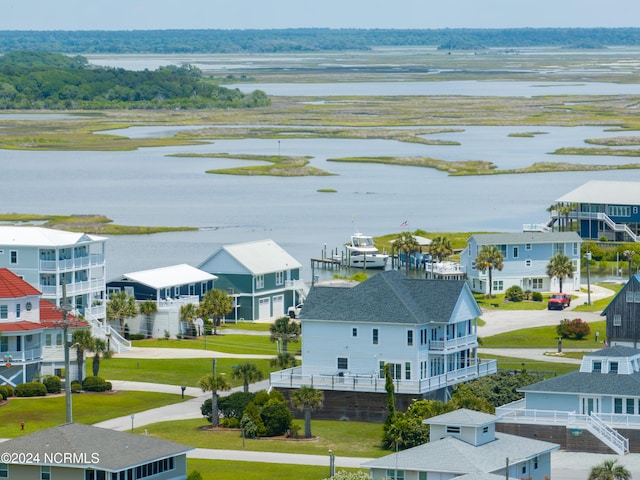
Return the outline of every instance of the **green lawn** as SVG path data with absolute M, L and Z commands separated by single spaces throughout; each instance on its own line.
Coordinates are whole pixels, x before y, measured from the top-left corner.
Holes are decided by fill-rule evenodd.
M 236 480 L 240 477 L 244 480 L 285 479 L 308 480 L 321 480 L 329 477 L 329 459 L 327 455 L 327 466 L 315 466 L 269 463 L 259 463 L 236 461 L 187 459 L 187 474 L 197 470 L 201 475 L 203 480 Z M 335 471 L 356 471 L 356 469 L 337 467 Z
M 389 453 L 380 447 L 383 429 L 383 424 L 362 422 L 340 421 L 312 420 L 312 433 L 319 438 L 314 440 L 284 441 L 280 439 L 245 439 L 244 446 L 240 430 L 229 430 L 221 429 L 213 431 L 202 430 L 210 424 L 204 419 L 163 422 L 149 425 L 133 430 L 141 434 L 146 430 L 149 435 L 201 448 L 225 449 L 238 450 L 325 455 L 330 448 L 337 456 L 368 457 L 379 457 Z M 300 432 L 304 431 L 303 420 L 294 420 L 300 427 Z
M 125 380 L 185 386 L 198 387 L 199 379 L 212 371 L 212 359 L 208 358 L 174 359 L 142 359 L 120 358 L 115 357 L 100 362 L 100 376 L 110 380 Z M 232 366 L 246 362 L 254 363 L 267 379 L 270 371 L 274 370 L 269 364 L 269 360 L 263 359 L 251 359 L 224 358 L 216 360 L 216 370 L 220 373 L 226 373 L 227 380 L 234 386 L 242 385 L 241 380 L 231 378 Z M 86 368 L 91 372 L 91 365 Z M 88 362 L 92 364 L 92 358 Z
M 526 370 L 531 371 L 544 372 L 550 375 L 560 375 L 574 371 L 578 369 L 579 365 L 575 364 L 555 362 L 549 362 L 518 358 L 482 354 L 479 356 L 483 359 L 494 359 L 498 361 L 498 370 L 511 370 L 515 371 L 520 370 Z M 575 354 L 572 358 L 576 358 Z
M 265 335 L 248 335 L 228 333 L 213 336 L 201 337 L 194 339 L 173 340 L 155 339 L 133 341 L 132 345 L 136 347 L 172 348 L 181 349 L 202 349 L 216 351 L 233 354 L 248 354 L 277 355 L 277 344 L 269 340 L 269 336 Z M 300 344 L 289 344 L 289 351 L 294 353 L 300 348 Z
M 173 395 L 162 393 L 121 391 L 116 393 L 85 393 L 72 395 L 72 409 L 74 422 L 86 424 L 90 424 L 183 401 L 180 394 Z M 57 396 L 22 398 L 12 397 L 6 405 L 0 407 L 0 438 L 16 437 L 65 423 L 66 419 L 65 398 L 63 394 Z M 20 430 L 20 422 L 25 422 L 25 431 Z
M 223 334 L 228 333 L 234 333 L 233 330 L 241 330 L 261 332 L 269 332 L 272 323 L 249 322 L 245 322 L 231 323 L 228 322 L 218 328 L 218 332 Z
M 551 350 L 557 348 L 558 336 L 556 332 L 556 325 L 551 326 L 544 326 L 521 329 L 481 338 L 481 347 L 490 348 L 547 348 Z M 602 343 L 595 342 L 595 332 L 600 332 L 599 342 L 604 340 L 606 321 L 590 322 L 591 334 L 582 340 L 577 340 L 563 339 L 563 348 L 572 349 L 593 349 L 602 348 Z M 570 316 L 570 318 L 576 318 L 576 316 Z

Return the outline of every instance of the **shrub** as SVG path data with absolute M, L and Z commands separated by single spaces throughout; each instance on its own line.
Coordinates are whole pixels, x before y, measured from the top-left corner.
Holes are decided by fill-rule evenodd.
M 46 386 L 42 383 L 38 382 L 29 382 L 27 383 L 20 384 L 16 387 L 15 392 L 16 396 L 21 397 L 46 396 L 47 392 Z
M 129 338 L 128 339 L 132 341 L 138 340 L 142 340 L 146 338 L 147 337 L 143 334 L 138 333 L 134 334 L 129 334 Z
M 7 391 L 1 387 L 0 388 L 0 400 L 6 400 L 8 395 L 7 396 Z
M 202 480 L 202 475 L 196 470 L 194 470 L 188 475 L 187 480 Z
M 106 382 L 102 377 L 92 376 L 88 376 L 82 383 L 82 387 L 84 391 L 102 392 L 111 390 L 112 386 L 110 382 Z
M 514 285 L 510 287 L 505 291 L 505 299 L 512 302 L 521 302 L 524 298 L 524 293 L 521 287 L 517 286 L 518 285 Z
M 222 397 L 218 399 L 218 405 L 221 415 L 226 418 L 232 418 L 241 419 L 247 405 L 254 399 L 254 393 L 241 391 L 239 392 L 235 392 L 227 396 Z M 209 417 L 211 412 L 210 399 L 208 399 L 209 405 L 208 407 Z
M 4 392 L 3 397 L 8 398 L 14 396 L 15 392 L 14 388 L 12 386 L 8 385 L 0 385 L 0 392 Z
M 43 378 L 42 383 L 46 386 L 47 393 L 54 394 L 60 393 L 62 386 L 62 381 L 58 376 L 54 375 L 47 375 Z
M 542 293 L 538 292 L 533 292 L 531 295 L 532 302 L 533 301 L 537 302 L 541 302 L 543 301 L 543 297 Z
M 224 428 L 239 428 L 240 424 L 240 423 L 239 419 L 235 418 L 222 418 L 220 421 L 220 426 Z
M 291 412 L 285 403 L 274 402 L 270 402 L 264 406 L 260 414 L 266 430 L 265 436 L 279 436 L 284 434 L 289 428 L 293 418 Z
M 591 333 L 590 327 L 588 323 L 584 322 L 581 319 L 577 318 L 572 320 L 566 319 L 561 320 L 559 324 L 556 329 L 558 334 L 561 338 L 574 339 L 580 340 L 585 337 Z

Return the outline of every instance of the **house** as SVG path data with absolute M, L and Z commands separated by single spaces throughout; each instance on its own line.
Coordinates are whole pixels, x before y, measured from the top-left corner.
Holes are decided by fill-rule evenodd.
M 12 386 L 31 381 L 42 375 L 54 374 L 62 378 L 65 366 L 64 359 L 65 326 L 62 311 L 49 301 L 41 298 L 43 294 L 8 269 L 0 267 L 0 384 L 7 384 Z M 67 315 L 66 329 L 69 333 L 76 329 L 89 328 L 85 322 L 71 315 Z M 77 362 L 72 362 L 70 374 L 72 379 L 78 378 Z
M 489 275 L 487 270 L 479 270 L 475 268 L 476 257 L 483 246 L 497 246 L 504 256 L 502 270 L 492 269 L 492 293 L 502 293 L 512 286 L 519 286 L 524 291 L 541 292 L 560 291 L 558 278 L 550 278 L 546 271 L 550 259 L 558 253 L 567 255 L 575 267 L 574 277 L 563 279 L 563 291 L 580 291 L 580 260 L 582 240 L 576 232 L 550 232 L 536 226 L 525 226 L 522 232 L 516 233 L 472 234 L 468 239 L 466 248 L 461 252 L 461 263 L 470 284 L 472 291 L 480 293 L 489 293 Z
M 142 303 L 150 300 L 156 303 L 157 311 L 149 319 L 140 313 L 136 318 L 126 320 L 131 333 L 141 333 L 154 338 L 164 338 L 166 331 L 171 336 L 184 333 L 181 327 L 180 307 L 187 304 L 193 304 L 197 307 L 204 294 L 208 291 L 214 289 L 214 282 L 218 277 L 186 264 L 180 264 L 171 266 L 135 272 L 127 273 L 107 283 L 107 290 L 108 294 L 119 291 L 124 291 L 135 299 L 138 306 Z
M 217 276 L 216 288 L 226 291 L 234 300 L 234 310 L 226 318 L 232 321 L 252 321 L 272 319 L 285 315 L 289 307 L 303 302 L 307 287 L 300 277 L 301 264 L 292 257 L 273 240 L 256 241 L 222 246 L 200 264 L 198 268 Z
M 137 435 L 75 423 L 68 423 L 2 442 L 3 460 L 7 457 L 11 461 L 0 464 L 0 478 L 19 479 L 109 480 L 126 480 L 150 477 L 160 480 L 183 480 L 187 477 L 186 454 L 194 448 L 144 435 Z M 28 461 L 24 461 L 24 454 L 30 455 Z
M 617 293 L 600 315 L 606 316 L 606 337 L 610 345 L 614 345 L 627 346 L 635 348 L 640 348 L 640 275 L 637 274 L 632 276 L 622 289 Z
M 406 407 L 414 398 L 449 398 L 450 388 L 456 384 L 496 372 L 496 361 L 479 361 L 477 354 L 477 320 L 481 312 L 466 281 L 446 281 L 406 277 L 398 271 L 390 270 L 381 272 L 354 286 L 316 285 L 312 287 L 301 311 L 301 326 L 303 341 L 302 366 L 271 373 L 271 385 L 283 391 L 305 385 L 312 385 L 325 391 L 325 406 L 315 415 L 358 417 L 380 420 L 386 415 L 384 366 L 390 363 L 396 396 L 401 407 Z
M 461 409 L 424 420 L 430 427 L 430 439 L 428 443 L 363 463 L 362 467 L 369 468 L 372 480 L 392 478 L 406 480 L 423 480 L 435 478 L 442 480 L 483 479 L 504 478 L 543 480 L 550 477 L 551 465 L 551 452 L 559 448 L 558 444 L 496 432 L 497 416 L 465 409 Z
M 593 181 L 588 182 L 557 199 L 557 208 L 551 211 L 551 218 L 550 223 L 559 222 L 577 222 L 579 235 L 583 238 L 588 239 L 627 242 L 640 242 L 640 182 L 610 181 Z M 562 211 L 562 207 L 567 207 L 566 211 Z

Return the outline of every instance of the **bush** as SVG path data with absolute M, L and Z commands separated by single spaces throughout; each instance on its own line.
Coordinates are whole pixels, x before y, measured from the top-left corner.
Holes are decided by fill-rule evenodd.
M 591 332 L 589 324 L 585 322 L 578 318 L 572 320 L 566 319 L 561 320 L 560 324 L 556 328 L 558 334 L 561 338 L 574 339 L 580 340 L 590 334 Z
M 524 298 L 524 293 L 521 287 L 517 286 L 518 285 L 514 285 L 510 287 L 505 291 L 505 299 L 512 302 L 521 302 Z
M 61 392 L 62 386 L 62 381 L 58 376 L 54 375 L 47 375 L 43 378 L 42 382 L 45 386 L 48 393 L 53 394 L 57 394 Z
M 46 386 L 42 383 L 38 382 L 29 382 L 27 383 L 20 384 L 16 387 L 15 392 L 16 396 L 21 397 L 46 396 L 47 392 Z
M 543 297 L 542 293 L 538 292 L 532 292 L 531 297 L 532 301 L 538 302 L 542 302 L 543 301 Z
M 3 401 L 7 399 L 8 395 L 7 396 L 7 391 L 1 387 L 0 388 L 0 400 L 4 400 Z
M 291 412 L 286 404 L 277 402 L 270 402 L 264 406 L 261 412 L 261 417 L 266 430 L 265 436 L 279 436 L 284 434 L 289 428 L 293 418 Z
M 129 334 L 129 338 L 128 339 L 132 341 L 138 340 L 142 340 L 146 338 L 147 337 L 143 334 L 138 333 L 134 334 Z
M 71 391 L 76 393 L 82 391 L 82 386 L 80 382 L 76 380 L 75 380 L 71 382 Z
M 222 418 L 220 421 L 220 426 L 224 428 L 232 428 L 236 429 L 240 427 L 240 423 L 239 419 L 235 418 Z
M 254 393 L 239 391 L 241 392 L 236 392 L 218 399 L 218 405 L 221 415 L 226 418 L 232 418 L 241 419 L 247 405 L 254 399 Z M 211 410 L 211 405 L 210 407 L 211 400 L 209 399 L 204 403 L 209 402 L 208 411 L 208 415 L 205 415 L 204 410 L 202 415 L 210 416 Z
M 101 392 L 112 390 L 112 386 L 110 382 L 106 382 L 102 377 L 90 376 L 83 381 L 82 386 L 84 391 Z
M 4 392 L 5 393 L 2 393 L 4 399 L 14 396 L 15 392 L 14 388 L 12 386 L 8 385 L 0 385 L 0 392 Z

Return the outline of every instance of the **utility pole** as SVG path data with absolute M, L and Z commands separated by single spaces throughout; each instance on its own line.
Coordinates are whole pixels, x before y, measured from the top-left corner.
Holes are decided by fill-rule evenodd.
M 64 351 L 65 373 L 65 393 L 66 415 L 66 423 L 73 423 L 72 414 L 71 385 L 70 370 L 70 342 L 68 328 L 68 312 L 71 310 L 67 302 L 66 287 L 66 281 L 64 277 L 62 279 L 62 299 L 60 309 L 62 313 L 62 323 L 63 331 Z

